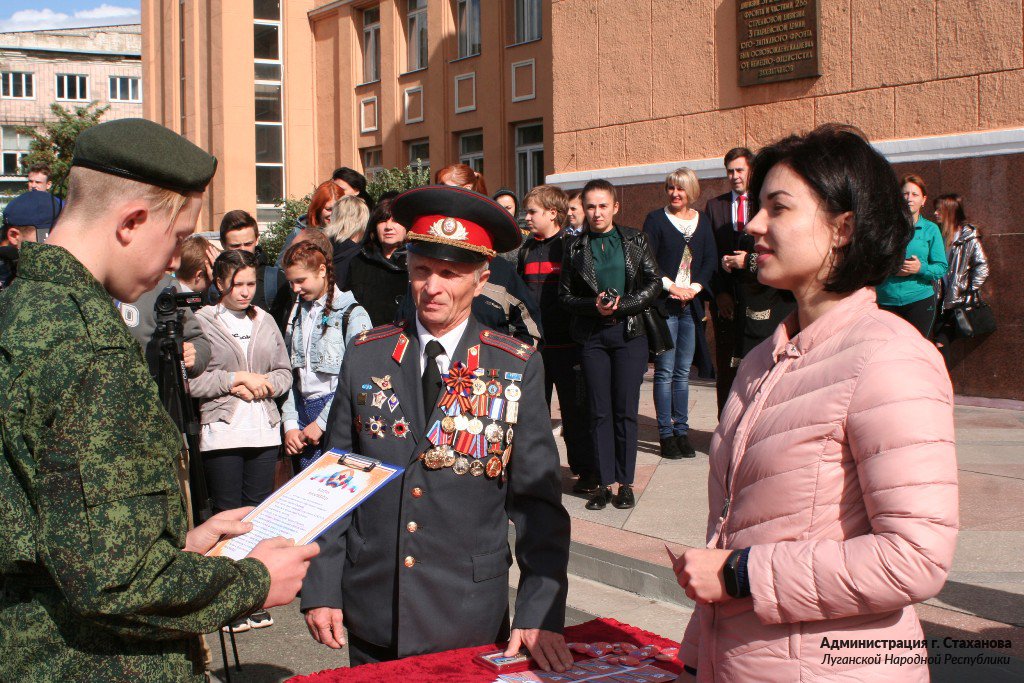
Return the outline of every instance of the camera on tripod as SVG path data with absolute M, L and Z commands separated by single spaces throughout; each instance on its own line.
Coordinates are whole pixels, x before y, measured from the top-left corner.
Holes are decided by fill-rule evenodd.
M 158 296 L 155 303 L 156 325 L 154 334 L 159 354 L 157 378 L 158 391 L 162 404 L 181 433 L 189 455 L 189 476 L 193 517 L 197 524 L 209 518 L 212 513 L 199 447 L 200 428 L 190 394 L 188 376 L 183 355 L 184 309 L 196 310 L 204 305 L 202 293 L 191 292 L 181 293 L 173 286 L 168 286 Z

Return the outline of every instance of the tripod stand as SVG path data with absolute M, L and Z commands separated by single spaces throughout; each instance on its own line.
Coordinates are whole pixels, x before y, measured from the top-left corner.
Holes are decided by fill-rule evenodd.
M 189 392 L 188 377 L 183 357 L 183 311 L 179 310 L 177 291 L 173 286 L 165 289 L 157 298 L 155 309 L 157 323 L 153 338 L 157 342 L 158 358 L 157 384 L 160 400 L 182 435 L 184 452 L 187 464 L 192 518 L 195 524 L 199 524 L 212 517 L 212 507 L 199 448 L 199 424 Z M 225 675 L 228 683 L 231 679 L 223 628 L 219 632 Z M 234 632 L 229 629 L 229 633 L 236 670 L 241 671 Z M 190 297 L 184 306 L 191 305 Z

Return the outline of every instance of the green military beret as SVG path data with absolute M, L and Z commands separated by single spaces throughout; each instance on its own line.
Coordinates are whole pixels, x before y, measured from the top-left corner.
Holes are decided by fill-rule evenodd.
M 217 162 L 216 158 L 183 137 L 156 123 L 141 118 L 127 118 L 105 122 L 85 130 L 77 138 L 71 166 L 79 166 L 180 192 L 203 191 L 215 173 Z

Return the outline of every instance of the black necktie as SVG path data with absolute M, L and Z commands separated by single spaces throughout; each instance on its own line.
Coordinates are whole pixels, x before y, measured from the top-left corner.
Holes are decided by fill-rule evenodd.
M 437 340 L 430 340 L 425 347 L 427 359 L 426 365 L 421 379 L 425 419 L 430 417 L 441 386 L 441 374 L 436 361 L 437 357 L 446 353 L 443 347 Z

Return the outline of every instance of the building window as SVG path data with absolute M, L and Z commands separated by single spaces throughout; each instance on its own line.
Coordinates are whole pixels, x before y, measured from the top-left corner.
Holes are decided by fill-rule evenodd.
M 80 74 L 56 74 L 56 99 L 70 101 L 89 101 L 88 76 Z
M 480 0 L 457 0 L 458 51 L 458 56 L 461 58 L 478 55 L 481 49 L 480 20 Z
M 479 173 L 483 173 L 484 169 L 483 140 L 483 136 L 482 132 L 476 132 L 463 134 L 459 136 L 459 162 L 469 166 Z
M 408 142 L 409 160 L 409 166 L 414 167 L 419 167 L 428 171 L 430 167 L 430 162 L 429 141 L 426 139 Z
M 374 7 L 363 10 L 363 77 L 364 83 L 380 81 L 381 46 L 380 41 L 380 7 Z
M 404 90 L 404 113 L 405 123 L 410 124 L 424 121 L 424 98 L 422 86 L 413 86 Z
M 274 221 L 280 214 L 280 209 L 274 207 L 286 196 L 284 156 L 282 58 L 281 39 L 281 17 L 279 0 L 253 0 L 254 18 L 253 32 L 254 42 L 254 59 L 255 133 L 256 197 L 258 220 L 262 222 Z
M 2 150 L 2 171 L 0 175 L 7 176 L 22 176 L 21 167 L 23 158 L 29 153 L 31 140 L 30 136 L 19 133 L 17 127 L 11 126 L 3 126 L 0 138 L 0 150 Z
M 407 49 L 408 53 L 407 64 L 408 72 L 428 67 L 427 0 L 407 0 L 408 4 L 407 21 Z
M 515 15 L 514 19 L 515 29 L 515 42 L 520 43 L 541 39 L 541 0 L 515 0 Z
M 515 130 L 516 176 L 518 196 L 523 197 L 535 186 L 542 183 L 544 178 L 544 160 L 543 127 L 541 123 L 517 126 Z
M 136 77 L 112 76 L 109 79 L 109 99 L 112 101 L 137 102 L 141 102 L 140 78 Z
M 363 173 L 369 180 L 379 171 L 383 170 L 382 153 L 382 149 L 379 147 L 365 149 L 362 151 Z
M 22 72 L 2 72 L 0 75 L 0 96 L 5 99 L 35 99 L 35 86 L 34 73 Z

